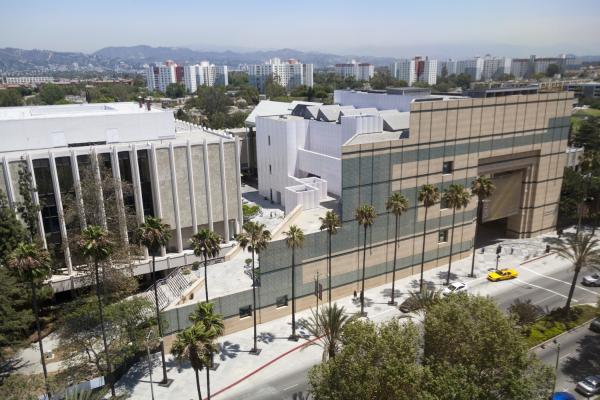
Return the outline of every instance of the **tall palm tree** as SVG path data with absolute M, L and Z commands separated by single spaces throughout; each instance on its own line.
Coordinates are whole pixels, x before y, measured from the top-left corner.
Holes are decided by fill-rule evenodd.
M 327 267 L 328 271 L 328 297 L 329 305 L 331 308 L 332 294 L 332 235 L 337 234 L 338 228 L 341 227 L 340 217 L 333 211 L 330 210 L 326 212 L 325 217 L 318 217 L 321 223 L 320 227 L 320 231 L 327 230 L 328 238 L 328 263 Z
M 253 299 L 253 310 L 252 308 L 254 330 L 253 331 L 253 347 L 250 351 L 251 354 L 259 355 L 260 351 L 257 347 L 257 335 L 256 302 L 256 288 L 255 265 L 255 254 L 259 254 L 267 247 L 268 243 L 271 239 L 271 235 L 270 231 L 265 229 L 265 225 L 253 221 L 249 221 L 244 223 L 242 232 L 235 237 L 243 250 L 248 249 L 252 255 L 252 277 Z
M 211 258 L 215 257 L 219 254 L 221 249 L 220 246 L 223 240 L 217 233 L 208 229 L 203 229 L 191 237 L 192 247 L 195 255 L 199 257 L 202 256 L 204 259 L 204 278 L 206 302 L 209 302 L 208 291 L 207 275 L 208 261 L 209 257 Z
M 189 361 L 195 373 L 196 383 L 199 400 L 202 400 L 202 397 L 198 372 L 204 368 L 208 368 L 210 364 L 209 353 L 215 351 L 214 338 L 214 331 L 206 328 L 205 324 L 198 322 L 177 334 L 176 338 L 171 348 L 171 352 L 180 363 L 185 360 Z
M 600 241 L 590 234 L 566 234 L 564 240 L 557 241 L 554 249 L 560 257 L 571 262 L 574 268 L 574 273 L 565 308 L 567 316 L 570 311 L 570 306 L 571 302 L 577 282 L 578 276 L 582 268 L 592 263 L 596 263 L 600 262 Z
M 408 201 L 405 196 L 398 192 L 391 195 L 387 200 L 386 205 L 386 209 L 390 212 L 394 214 L 395 218 L 395 234 L 394 249 L 393 272 L 392 280 L 391 299 L 388 303 L 390 305 L 395 305 L 395 276 L 397 261 L 398 233 L 400 216 L 408 209 L 409 205 Z
M 112 253 L 113 245 L 112 241 L 109 239 L 108 232 L 101 227 L 96 225 L 88 225 L 82 232 L 78 244 L 81 254 L 87 259 L 92 259 L 94 263 L 95 289 L 98 303 L 103 343 L 105 352 L 107 368 L 107 373 L 110 377 L 111 397 L 115 397 L 114 383 L 111 375 L 112 373 L 111 361 L 108 348 L 106 336 L 106 330 L 104 316 L 103 296 L 101 295 L 99 271 L 99 264 L 109 259 Z
M 320 339 L 323 350 L 323 362 L 330 358 L 334 358 L 341 346 L 341 337 L 344 326 L 353 319 L 344 313 L 344 307 L 339 307 L 335 302 L 332 307 L 327 306 L 323 306 L 320 311 L 311 310 L 312 315 L 307 322 L 305 328 L 310 334 Z
M 50 392 L 47 373 L 40 322 L 36 288 L 46 279 L 51 275 L 51 260 L 47 251 L 38 247 L 38 245 L 33 243 L 19 243 L 9 256 L 7 263 L 8 268 L 24 282 L 30 284 L 32 299 L 32 306 L 35 317 L 36 327 L 43 371 L 46 391 L 50 399 Z
M 372 226 L 374 222 L 377 215 L 373 206 L 366 204 L 358 207 L 355 212 L 355 218 L 360 226 L 364 227 L 363 254 L 362 268 L 361 291 L 360 299 L 361 305 L 361 310 L 360 312 L 361 316 L 364 316 L 364 301 L 365 293 L 364 295 L 365 286 L 364 288 L 365 281 L 366 251 L 367 233 L 367 229 Z
M 492 182 L 490 178 L 483 176 L 478 176 L 472 183 L 471 187 L 471 191 L 473 196 L 477 196 L 478 200 L 476 220 L 473 248 L 471 271 L 470 276 L 474 278 L 474 267 L 476 247 L 479 225 L 481 223 L 482 217 L 483 201 L 488 198 L 493 194 L 495 187 Z
M 423 203 L 425 211 L 424 218 L 423 238 L 422 251 L 422 255 L 420 277 L 420 283 L 419 290 L 423 291 L 424 273 L 425 245 L 426 243 L 426 230 L 428 209 L 436 203 L 440 198 L 440 194 L 438 188 L 431 184 L 424 184 L 420 190 L 418 196 L 418 201 Z
M 190 315 L 189 319 L 196 324 L 199 323 L 203 324 L 207 331 L 212 333 L 213 340 L 216 340 L 216 338 L 223 335 L 224 329 L 223 317 L 214 311 L 214 303 L 203 302 L 198 304 L 192 315 Z M 210 387 L 210 369 L 215 367 L 214 360 L 214 351 L 213 347 L 207 348 L 209 360 L 209 362 L 206 368 L 207 390 L 208 400 L 211 396 Z
M 286 235 L 286 245 L 292 249 L 292 283 L 291 281 L 292 289 L 292 333 L 289 339 L 296 341 L 298 340 L 298 336 L 296 335 L 295 304 L 295 251 L 297 247 L 302 247 L 304 240 L 304 234 L 301 228 L 295 225 L 291 225 L 288 231 L 283 233 Z
M 452 209 L 452 221 L 450 245 L 450 250 L 448 268 L 446 281 L 446 285 L 449 285 L 452 261 L 452 253 L 455 225 L 455 219 L 456 211 L 466 207 L 470 204 L 471 195 L 463 185 L 459 184 L 451 184 L 444 192 L 443 197 L 448 207 Z
M 155 300 L 155 309 L 159 336 L 161 338 L 160 342 L 161 358 L 163 374 L 163 379 L 161 383 L 166 384 L 168 382 L 165 353 L 163 339 L 163 334 L 159 303 L 158 299 L 155 263 L 156 256 L 160 251 L 162 247 L 166 246 L 171 238 L 171 228 L 169 224 L 163 223 L 161 219 L 156 217 L 149 216 L 145 218 L 145 222 L 138 227 L 135 233 L 135 241 L 147 248 L 152 258 L 152 272 L 153 288 Z

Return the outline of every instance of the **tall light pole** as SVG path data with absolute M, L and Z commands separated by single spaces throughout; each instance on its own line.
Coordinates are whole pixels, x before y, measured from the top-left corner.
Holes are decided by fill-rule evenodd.
M 151 359 L 149 343 L 150 337 L 153 333 L 153 330 L 151 329 L 146 336 L 145 342 L 147 353 L 147 359 L 149 370 L 150 383 L 151 395 L 151 399 L 154 400 L 153 382 L 152 373 L 153 368 L 152 367 L 152 363 Z
M 560 356 L 560 342 L 559 344 L 555 338 L 553 341 L 557 346 L 556 349 L 556 357 L 555 368 L 554 387 L 554 392 L 556 392 L 557 377 L 558 371 L 559 362 Z
M 502 246 L 500 245 L 498 245 L 496 249 L 496 272 L 498 269 L 499 261 L 501 252 L 502 250 Z

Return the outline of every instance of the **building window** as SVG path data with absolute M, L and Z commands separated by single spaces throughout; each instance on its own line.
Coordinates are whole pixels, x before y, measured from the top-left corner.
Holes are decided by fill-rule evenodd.
M 448 229 L 443 229 L 445 230 L 440 230 L 439 233 L 438 241 L 439 243 L 443 243 L 448 241 Z
M 442 196 L 440 202 L 440 209 L 447 209 L 448 207 L 447 198 L 446 200 L 445 196 Z
M 277 297 L 276 300 L 276 306 L 277 308 L 284 307 L 288 305 L 288 299 L 287 295 L 282 295 L 284 296 Z
M 453 172 L 454 168 L 453 161 L 445 161 L 443 164 L 443 174 L 450 174 Z
M 252 306 L 250 305 L 247 306 L 239 308 L 239 314 L 240 318 L 243 318 L 248 317 L 252 315 Z
M 268 144 L 270 147 L 271 144 L 270 135 L 268 135 Z
M 272 172 L 272 168 L 270 163 L 269 165 L 269 172 L 271 175 Z

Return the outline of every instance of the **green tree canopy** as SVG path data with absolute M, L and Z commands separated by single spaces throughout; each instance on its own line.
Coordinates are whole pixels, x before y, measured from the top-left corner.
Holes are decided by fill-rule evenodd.
M 286 88 L 282 86 L 278 83 L 273 80 L 273 78 L 269 77 L 265 83 L 265 93 L 267 97 L 273 99 L 273 98 L 287 96 L 287 92 Z
M 59 103 L 62 100 L 64 100 L 65 92 L 64 94 L 64 89 L 59 86 L 54 84 L 48 83 L 49 84 L 44 84 L 41 88 L 39 92 L 39 98 L 43 104 L 51 105 Z
M 375 72 L 374 76 L 370 79 L 370 84 L 373 89 L 384 89 L 388 87 L 404 87 L 408 85 L 405 81 L 396 79 L 393 77 L 388 69 L 383 69 Z
M 171 83 L 166 87 L 165 94 L 169 97 L 174 99 L 184 97 L 186 93 L 186 90 L 184 85 L 180 83 Z
M 23 99 L 21 94 L 19 90 L 13 89 L 8 89 L 4 90 L 0 90 L 0 107 L 6 107 L 19 106 L 23 105 Z

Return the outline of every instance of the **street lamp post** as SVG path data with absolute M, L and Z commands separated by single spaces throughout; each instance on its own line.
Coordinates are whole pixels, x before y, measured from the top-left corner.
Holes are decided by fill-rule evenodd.
M 498 245 L 496 249 L 496 271 L 498 270 L 500 255 L 502 250 L 502 246 L 500 245 Z
M 150 330 L 146 336 L 145 344 L 146 346 L 147 354 L 147 358 L 149 370 L 150 383 L 151 395 L 151 399 L 154 400 L 153 382 L 152 373 L 153 368 L 152 367 L 152 366 L 149 343 L 150 337 L 154 330 Z
M 556 349 L 556 357 L 555 368 L 554 387 L 554 392 L 556 392 L 557 377 L 558 371 L 559 362 L 560 356 L 560 342 L 559 344 L 555 338 L 553 341 L 557 346 Z

